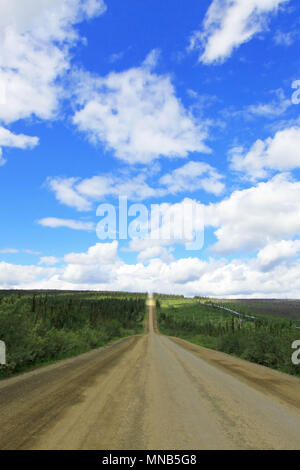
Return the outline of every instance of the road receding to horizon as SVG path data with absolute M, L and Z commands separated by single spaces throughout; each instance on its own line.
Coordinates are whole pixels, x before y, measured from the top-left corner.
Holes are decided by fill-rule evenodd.
M 150 299 L 147 334 L 126 338 L 106 347 L 0 382 L 0 449 L 147 449 L 300 449 L 300 379 L 218 352 L 199 347 L 179 339 L 163 336 L 158 333 L 154 320 L 152 299 Z

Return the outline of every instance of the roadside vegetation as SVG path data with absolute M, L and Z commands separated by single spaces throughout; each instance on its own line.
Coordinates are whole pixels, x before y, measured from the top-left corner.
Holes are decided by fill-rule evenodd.
M 291 357 L 293 352 L 291 348 L 292 342 L 300 338 L 300 331 L 296 328 L 300 323 L 296 320 L 278 315 L 278 310 L 274 316 L 270 312 L 262 314 L 252 311 L 249 305 L 243 307 L 240 302 L 223 303 L 224 306 L 236 311 L 241 315 L 235 315 L 218 307 L 222 302 L 216 300 L 198 297 L 191 299 L 174 296 L 162 296 L 155 293 L 156 314 L 160 332 L 170 336 L 176 336 L 199 345 L 237 356 L 249 361 L 269 367 L 291 374 L 300 376 L 300 366 L 292 364 Z M 246 315 L 256 317 L 250 320 Z
M 6 343 L 7 355 L 7 365 L 0 367 L 0 377 L 5 377 L 38 365 L 79 354 L 104 345 L 113 340 L 127 336 L 143 332 L 146 309 L 146 294 L 133 294 L 117 292 L 103 292 L 21 291 L 0 291 L 0 339 Z

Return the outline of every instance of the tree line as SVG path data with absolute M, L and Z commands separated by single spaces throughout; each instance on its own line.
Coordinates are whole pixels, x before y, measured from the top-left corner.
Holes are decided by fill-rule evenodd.
M 26 294 L 14 291 L 0 294 L 0 339 L 6 343 L 7 353 L 7 365 L 0 368 L 0 377 L 5 376 L 32 366 L 83 352 L 104 345 L 113 339 L 142 332 L 146 308 L 146 294 L 79 292 L 74 293 L 66 292 L 34 291 Z

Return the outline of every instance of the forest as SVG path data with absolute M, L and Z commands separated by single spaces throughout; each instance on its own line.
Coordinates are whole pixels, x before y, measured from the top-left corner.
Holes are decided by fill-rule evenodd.
M 112 340 L 143 332 L 146 309 L 146 294 L 114 292 L 96 292 L 48 291 L 0 291 L 0 339 L 6 343 L 6 366 L 0 366 L 0 377 L 5 377 L 27 369 L 85 352 L 91 349 L 103 346 Z

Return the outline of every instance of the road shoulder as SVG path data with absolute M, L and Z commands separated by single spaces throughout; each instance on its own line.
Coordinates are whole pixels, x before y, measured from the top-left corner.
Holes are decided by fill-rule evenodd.
M 218 368 L 253 387 L 257 390 L 262 392 L 274 399 L 278 400 L 282 404 L 295 407 L 300 414 L 300 379 L 296 377 L 238 358 L 221 352 L 205 348 L 176 337 L 167 337 L 172 341 L 213 366 Z

